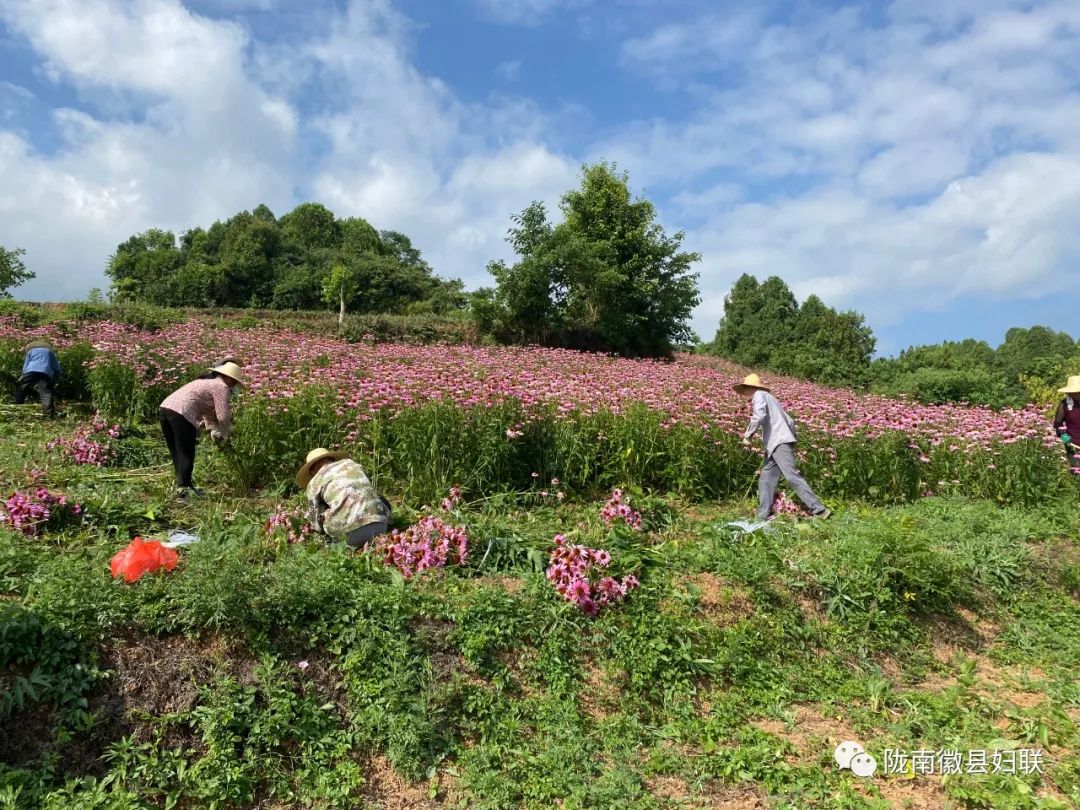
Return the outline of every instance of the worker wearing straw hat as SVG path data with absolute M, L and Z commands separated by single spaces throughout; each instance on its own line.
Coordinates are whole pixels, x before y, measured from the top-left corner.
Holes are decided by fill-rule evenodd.
M 55 400 L 54 391 L 60 380 L 61 374 L 61 367 L 55 352 L 48 342 L 39 340 L 31 343 L 26 347 L 21 375 L 16 383 L 15 404 L 20 405 L 24 403 L 32 391 L 36 391 L 44 414 L 48 416 L 55 416 Z
M 230 394 L 233 388 L 244 385 L 242 369 L 233 361 L 211 368 L 212 378 L 200 378 L 188 383 L 168 396 L 161 404 L 159 410 L 159 421 L 173 463 L 180 499 L 185 500 L 192 494 L 199 494 L 192 481 L 198 428 L 203 427 L 209 430 L 213 439 L 221 443 L 227 440 L 231 425 Z
M 1080 400 L 1080 375 L 1074 375 L 1069 377 L 1066 385 L 1058 389 L 1058 393 L 1065 394 L 1056 409 L 1053 426 L 1064 445 L 1068 462 L 1071 470 L 1080 469 L 1080 454 L 1077 450 L 1077 442 L 1080 442 L 1080 408 L 1075 407 Z
M 214 367 L 223 366 L 229 363 L 233 363 L 242 368 L 244 364 L 236 357 L 232 355 L 227 355 L 217 362 Z M 216 373 L 213 368 L 211 368 L 199 378 L 204 379 L 213 379 Z M 234 389 L 230 389 L 230 394 L 236 390 Z
M 296 477 L 296 484 L 306 492 L 310 510 L 310 522 L 320 532 L 334 539 L 343 539 L 350 547 L 359 548 L 377 536 L 387 531 L 391 515 L 389 503 L 377 493 L 368 476 L 360 464 L 347 457 L 347 453 L 319 448 L 310 451 Z
M 828 517 L 831 513 L 820 501 L 798 471 L 795 461 L 796 434 L 794 421 L 758 375 L 753 373 L 746 376 L 742 382 L 733 386 L 734 390 L 752 402 L 752 417 L 743 437 L 743 446 L 749 446 L 751 437 L 760 429 L 765 453 L 765 463 L 759 479 L 759 497 L 758 520 L 765 520 L 769 518 L 781 474 L 812 515 L 821 518 Z

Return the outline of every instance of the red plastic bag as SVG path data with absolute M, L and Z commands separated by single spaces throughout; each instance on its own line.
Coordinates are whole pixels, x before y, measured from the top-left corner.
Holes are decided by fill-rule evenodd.
M 165 547 L 158 541 L 145 541 L 139 537 L 135 537 L 130 544 L 115 555 L 109 563 L 113 578 L 123 577 L 127 583 L 134 582 L 145 574 L 154 572 L 164 568 L 171 571 L 177 564 L 179 556 L 175 550 Z

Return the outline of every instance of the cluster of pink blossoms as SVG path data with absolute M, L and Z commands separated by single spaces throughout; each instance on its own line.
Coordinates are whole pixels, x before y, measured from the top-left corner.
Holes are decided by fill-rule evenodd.
M 789 498 L 783 492 L 777 492 L 772 503 L 772 514 L 777 515 L 793 515 L 800 516 L 806 514 L 806 510 L 799 504 Z
M 309 522 L 306 510 L 303 506 L 298 506 L 291 509 L 282 508 L 272 513 L 266 524 L 266 534 L 273 534 L 279 529 L 286 533 L 289 543 L 298 543 L 307 540 L 315 531 L 314 526 Z
M 384 563 L 397 568 L 407 579 L 427 569 L 445 567 L 454 555 L 458 564 L 463 564 L 467 561 L 468 537 L 464 528 L 449 525 L 434 515 L 428 515 L 404 531 L 393 530 L 389 535 L 381 535 L 364 549 L 382 552 Z
M 69 502 L 65 495 L 51 492 L 46 487 L 39 487 L 31 493 L 14 492 L 8 497 L 0 511 L 0 523 L 9 524 L 14 529 L 28 536 L 36 536 L 40 528 L 46 524 L 54 514 L 56 508 L 68 508 L 73 515 L 80 515 L 83 511 L 81 505 Z
M 51 327 L 29 331 L 14 317 L 0 316 L 0 338 L 44 338 L 63 348 L 77 341 L 90 341 L 99 353 L 92 363 L 118 362 L 140 370 L 143 384 L 179 383 L 191 367 L 224 347 L 244 358 L 249 393 L 286 402 L 306 385 L 314 383 L 336 389 L 340 415 L 353 418 L 354 428 L 381 412 L 393 413 L 428 401 L 446 399 L 463 408 L 488 407 L 511 400 L 521 402 L 526 416 L 505 429 L 508 440 L 521 437 L 531 421 L 551 412 L 563 419 L 607 410 L 618 414 L 639 403 L 663 415 L 664 427 L 697 426 L 720 444 L 724 434 L 739 437 L 747 425 L 749 406 L 730 389 L 747 370 L 717 358 L 679 354 L 674 363 L 629 360 L 568 350 L 516 347 L 493 348 L 380 344 L 357 349 L 335 339 L 264 328 L 251 329 L 229 328 L 196 319 L 153 332 L 108 322 L 83 323 L 75 333 L 63 334 Z M 933 406 L 836 389 L 770 374 L 768 381 L 806 430 L 804 449 L 832 458 L 831 439 L 853 436 L 879 436 L 894 430 L 907 433 L 923 455 L 931 446 L 957 447 L 959 452 L 1032 440 L 1053 447 L 1060 444 L 1040 406 L 999 411 L 960 405 Z M 322 356 L 336 357 L 333 364 L 321 365 L 316 362 Z
M 564 536 L 560 534 L 554 537 L 555 547 L 552 552 L 546 574 L 547 578 L 563 598 L 577 605 L 588 615 L 596 615 L 602 606 L 620 601 L 633 589 L 640 584 L 634 575 L 628 575 L 619 580 L 609 576 L 602 576 L 594 583 L 593 569 L 603 569 L 610 565 L 611 555 L 606 550 L 589 548 L 583 545 L 568 544 Z
M 614 489 L 609 499 L 602 508 L 600 514 L 601 520 L 608 526 L 620 521 L 624 522 L 627 526 L 636 531 L 640 531 L 642 527 L 642 517 L 640 513 L 629 506 L 624 500 L 622 489 Z
M 461 500 L 461 488 L 455 485 L 450 488 L 448 496 L 442 500 L 441 507 L 443 511 L 450 512 L 460 504 Z
M 63 455 L 78 464 L 105 467 L 117 457 L 117 450 L 109 442 L 119 438 L 121 430 L 120 425 L 110 425 L 96 414 L 91 424 L 77 429 L 70 437 L 53 439 L 46 444 L 46 450 L 51 451 L 59 449 Z

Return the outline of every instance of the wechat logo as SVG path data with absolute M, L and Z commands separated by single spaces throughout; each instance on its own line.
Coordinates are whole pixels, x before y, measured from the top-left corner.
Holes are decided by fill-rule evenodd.
M 873 776 L 877 769 L 877 763 L 874 757 L 865 751 L 861 744 L 853 741 L 845 741 L 836 747 L 834 754 L 834 760 L 841 769 L 850 769 L 856 776 L 867 778 Z

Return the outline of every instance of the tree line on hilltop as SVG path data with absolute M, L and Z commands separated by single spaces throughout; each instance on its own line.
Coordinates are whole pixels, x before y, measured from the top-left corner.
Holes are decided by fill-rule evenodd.
M 800 306 L 786 283 L 776 275 L 761 282 L 749 274 L 738 279 L 725 299 L 724 315 L 713 341 L 701 350 L 748 366 L 829 384 L 871 390 L 892 396 L 906 396 L 924 403 L 966 402 L 994 407 L 1019 406 L 1033 400 L 1043 402 L 1055 399 L 1054 391 L 1067 374 L 1080 370 L 1080 348 L 1070 335 L 1042 326 L 1009 329 L 1002 344 L 995 349 L 984 341 L 971 339 L 910 347 L 894 358 L 873 358 L 875 339 L 863 316 L 855 311 L 836 312 L 811 294 Z
M 699 299 L 695 274 L 688 270 L 700 256 L 680 250 L 683 233 L 668 236 L 656 222 L 656 210 L 648 200 L 631 198 L 627 175 L 604 163 L 584 168 L 581 188 L 565 193 L 560 207 L 565 221 L 552 225 L 542 204 L 534 203 L 516 217 L 508 239 L 519 257 L 513 264 L 495 260 L 488 266 L 497 286 L 466 294 L 460 281 L 439 279 L 404 233 L 376 229 L 362 218 L 338 218 L 322 205 L 306 202 L 278 219 L 264 204 L 206 228 L 196 227 L 176 238 L 171 232 L 153 229 L 131 237 L 119 246 L 107 265 L 112 300 L 149 302 L 169 306 L 311 309 L 332 305 L 342 321 L 346 313 L 429 313 L 472 317 L 482 334 L 498 340 L 611 351 L 633 356 L 664 356 L 694 340 L 687 322 Z
M 278 219 L 265 204 L 207 227 L 196 227 L 183 233 L 178 240 L 172 232 L 152 228 L 121 243 L 109 261 L 105 272 L 112 280 L 111 298 L 118 301 L 144 301 L 168 306 L 311 309 L 343 304 L 349 312 L 445 312 L 464 307 L 463 283 L 438 279 L 407 236 L 395 231 L 378 231 L 362 217 L 338 218 L 321 203 L 303 203 Z
M 303 203 L 279 218 L 265 205 L 180 234 L 154 228 L 126 239 L 107 262 L 111 300 L 179 307 L 222 307 L 294 310 L 335 309 L 342 324 L 346 314 L 427 314 L 467 320 L 488 340 L 609 351 L 628 356 L 666 357 L 681 348 L 716 355 L 755 369 L 935 403 L 962 401 L 998 407 L 1052 399 L 1057 380 L 1080 366 L 1080 349 L 1070 335 L 1041 326 L 1010 329 L 999 348 L 972 339 L 909 348 L 894 358 L 874 358 L 875 337 L 860 312 L 834 310 L 813 294 L 800 304 L 782 278 L 742 275 L 725 298 L 723 315 L 712 342 L 702 344 L 689 328 L 690 313 L 701 300 L 693 267 L 701 256 L 682 249 L 684 232 L 669 234 L 657 223 L 655 206 L 645 198 L 631 196 L 628 174 L 604 162 L 583 167 L 580 186 L 565 193 L 560 202 L 561 221 L 553 224 L 544 205 L 536 201 L 513 218 L 507 239 L 517 256 L 513 262 L 497 260 L 487 264 L 494 286 L 466 293 L 460 280 L 439 278 L 406 234 L 377 228 L 359 217 L 340 218 L 320 203 Z M 23 250 L 0 250 L 0 298 L 34 275 L 22 263 Z

